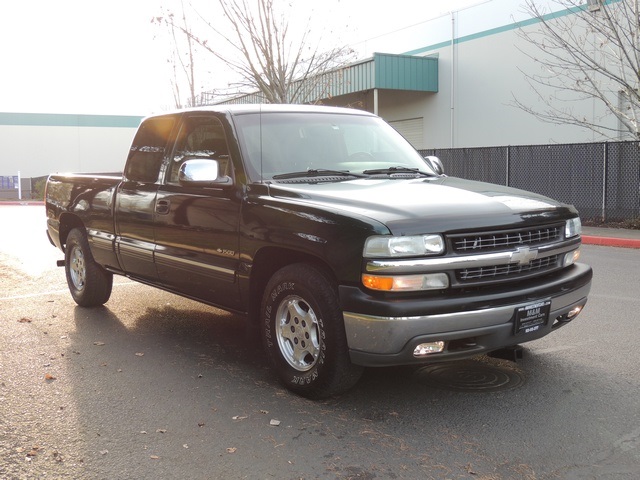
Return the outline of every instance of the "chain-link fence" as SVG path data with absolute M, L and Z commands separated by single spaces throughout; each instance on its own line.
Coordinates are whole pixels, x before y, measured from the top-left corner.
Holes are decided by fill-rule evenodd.
M 593 219 L 605 221 L 626 221 L 640 219 L 640 142 L 613 142 L 604 143 L 541 145 L 421 150 L 422 155 L 437 155 L 443 161 L 447 175 L 511 186 L 541 194 L 576 206 L 584 219 Z
M 583 219 L 607 221 L 627 221 L 640 219 L 640 142 L 612 142 L 606 143 L 566 144 L 419 150 L 422 155 L 435 155 L 442 159 L 447 175 L 510 186 L 542 194 L 577 207 Z M 23 198 L 42 198 L 46 177 L 29 179 L 29 187 L 23 179 Z M 0 191 L 0 198 L 17 198 L 17 188 Z
M 20 178 L 18 181 L 18 176 L 0 176 L 0 200 L 43 200 L 46 181 L 48 176 Z M 6 180 L 8 178 L 13 178 L 11 183 Z M 17 182 L 20 181 L 20 190 L 18 187 Z

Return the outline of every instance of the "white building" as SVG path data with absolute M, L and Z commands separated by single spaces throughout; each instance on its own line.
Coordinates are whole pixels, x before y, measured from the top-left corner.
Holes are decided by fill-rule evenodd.
M 375 111 L 405 134 L 417 148 L 443 148 L 589 142 L 604 140 L 591 130 L 583 127 L 545 123 L 515 106 L 515 99 L 535 109 L 542 108 L 539 98 L 527 82 L 527 76 L 540 72 L 541 67 L 525 54 L 535 52 L 534 47 L 519 34 L 520 29 L 526 32 L 540 31 L 540 23 L 527 12 L 525 0 L 488 0 L 473 6 L 369 40 L 357 46 L 360 54 L 371 56 L 373 51 L 431 58 L 437 61 L 437 84 L 435 91 L 387 90 L 379 88 L 374 99 L 375 85 L 344 97 L 334 95 L 331 101 L 323 103 L 339 104 L 346 99 L 348 103 L 359 100 L 369 111 Z M 589 119 L 598 118 L 601 123 L 606 111 L 592 99 L 571 105 L 581 115 Z M 545 19 L 553 23 L 574 14 L 567 10 L 559 10 L 557 3 L 550 1 L 545 7 Z M 618 125 L 611 114 L 604 121 Z M 537 0 L 537 5 L 546 2 Z
M 117 172 L 122 171 L 129 146 L 142 117 L 136 116 L 117 116 L 19 113 L 0 113 L 0 176 L 16 176 L 19 170 L 22 177 L 35 177 L 47 175 L 51 173 L 78 172 Z
M 543 122 L 513 105 L 515 98 L 534 107 L 539 100 L 527 83 L 525 73 L 541 68 L 521 51 L 530 48 L 518 34 L 518 29 L 536 30 L 539 26 L 524 9 L 524 0 L 489 0 L 471 7 L 371 39 L 354 46 L 363 60 L 340 72 L 343 77 L 337 82 L 330 98 L 322 98 L 322 104 L 350 105 L 376 112 L 396 127 L 419 149 L 587 142 L 602 140 L 585 128 L 555 125 Z M 54 172 L 116 172 L 123 168 L 127 150 L 141 118 L 118 116 L 27 114 L 0 113 L 0 176 L 16 175 L 19 170 L 23 177 L 41 176 Z M 598 115 L 596 105 L 589 100 L 579 107 L 587 117 Z M 550 20 L 567 12 L 561 11 L 549 14 Z M 237 101 L 253 101 L 249 96 Z M 412 23 L 409 11 L 406 23 Z M 385 52 L 374 56 L 372 52 Z

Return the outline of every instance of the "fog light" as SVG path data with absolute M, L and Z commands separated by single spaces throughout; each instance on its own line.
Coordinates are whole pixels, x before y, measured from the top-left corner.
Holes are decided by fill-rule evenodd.
M 581 312 L 582 308 L 582 306 L 577 306 L 575 307 L 567 313 L 567 318 L 570 319 L 571 319 L 576 316 Z
M 574 264 L 576 262 L 577 262 L 580 256 L 580 250 L 578 249 L 573 251 L 566 254 L 564 258 L 564 267 L 567 267 Z
M 419 357 L 424 356 L 435 353 L 439 353 L 444 350 L 445 342 L 443 341 L 439 341 L 435 342 L 423 343 L 416 346 L 413 353 L 414 357 Z

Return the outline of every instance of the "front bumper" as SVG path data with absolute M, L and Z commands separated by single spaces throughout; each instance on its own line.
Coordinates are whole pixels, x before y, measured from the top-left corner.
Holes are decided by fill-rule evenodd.
M 371 296 L 358 288 L 344 286 L 340 287 L 340 297 L 343 308 L 346 333 L 352 362 L 364 366 L 385 366 L 424 363 L 465 358 L 509 346 L 541 338 L 568 322 L 567 313 L 576 307 L 585 305 L 591 285 L 592 271 L 588 265 L 577 264 L 551 277 L 543 277 L 516 287 L 506 288 L 490 293 L 476 293 L 429 300 L 391 300 Z M 540 300 L 551 300 L 549 319 L 547 323 L 534 333 L 516 334 L 514 325 L 516 309 Z M 442 352 L 414 358 L 413 352 L 417 344 L 444 341 L 446 346 Z

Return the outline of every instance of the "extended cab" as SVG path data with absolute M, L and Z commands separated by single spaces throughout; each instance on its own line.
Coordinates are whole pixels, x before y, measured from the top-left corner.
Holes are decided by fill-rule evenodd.
M 131 147 L 122 177 L 94 175 L 51 175 L 47 183 L 46 206 L 49 240 L 66 254 L 64 262 L 70 293 L 79 305 L 89 307 L 103 304 L 110 298 L 113 273 L 247 316 L 260 331 L 267 354 L 281 381 L 292 391 L 314 398 L 341 393 L 356 383 L 364 366 L 406 365 L 460 359 L 541 338 L 574 319 L 586 303 L 592 276 L 591 268 L 578 262 L 582 226 L 576 209 L 534 193 L 446 176 L 437 157 L 422 158 L 397 132 L 377 116 L 357 110 L 321 107 L 252 105 L 208 107 L 149 117 L 142 122 Z

